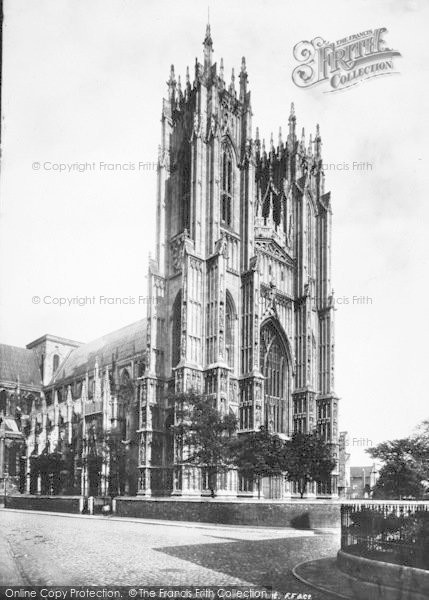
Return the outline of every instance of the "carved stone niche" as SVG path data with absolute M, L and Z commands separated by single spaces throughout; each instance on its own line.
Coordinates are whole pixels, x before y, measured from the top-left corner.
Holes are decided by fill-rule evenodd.
M 144 438 L 141 442 L 141 444 L 139 450 L 139 458 L 140 464 L 145 464 L 146 460 L 146 453 L 145 442 Z
M 183 258 L 184 250 L 184 236 L 182 235 L 174 239 L 170 244 L 171 265 L 174 273 L 179 273 L 182 269 Z
M 227 389 L 227 372 L 222 369 L 220 372 L 220 391 L 224 393 L 226 393 Z
M 230 380 L 229 385 L 229 391 L 230 403 L 237 403 L 238 393 L 238 388 L 237 381 L 235 380 Z

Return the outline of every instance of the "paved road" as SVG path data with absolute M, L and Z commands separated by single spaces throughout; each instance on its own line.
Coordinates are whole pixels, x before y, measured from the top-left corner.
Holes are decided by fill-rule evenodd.
M 339 545 L 339 536 L 328 533 L 299 532 L 289 529 L 269 529 L 228 526 L 141 521 L 96 517 L 71 516 L 0 509 L 0 583 L 8 585 L 127 585 L 138 586 L 165 585 L 202 586 L 237 585 L 270 586 L 281 591 L 311 594 L 312 600 L 328 600 L 328 596 L 306 587 L 293 577 L 291 570 L 300 561 L 336 555 Z

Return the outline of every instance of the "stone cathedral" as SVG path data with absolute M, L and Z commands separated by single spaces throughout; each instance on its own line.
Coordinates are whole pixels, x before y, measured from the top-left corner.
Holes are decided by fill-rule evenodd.
M 308 432 L 315 429 L 337 449 L 338 427 L 338 399 L 334 391 L 334 301 L 331 286 L 331 194 L 325 191 L 319 126 L 308 140 L 298 132 L 293 104 L 289 112 L 287 132 L 266 144 L 252 128 L 252 112 L 247 70 L 244 57 L 237 76 L 225 77 L 223 62 L 214 63 L 211 33 L 207 25 L 202 63 L 197 60 L 192 77 L 188 69 L 183 83 L 171 66 L 167 98 L 163 100 L 156 208 L 157 238 L 156 253 L 149 259 L 147 318 L 85 345 L 48 334 L 31 343 L 24 349 L 1 345 L 0 402 L 0 470 L 20 478 L 21 492 L 52 493 L 52 483 L 31 467 L 41 457 L 70 450 L 74 485 L 68 490 L 87 495 L 108 495 L 114 483 L 117 494 L 199 496 L 209 493 L 203 470 L 185 464 L 181 449 L 171 430 L 176 417 L 171 393 L 193 390 L 204 394 L 222 412 L 232 411 L 238 418 L 240 433 L 258 430 L 262 426 L 286 439 L 295 431 Z M 218 476 L 217 488 L 219 496 L 253 495 L 252 486 L 232 470 Z M 120 432 L 121 465 L 109 463 L 100 440 L 113 429 Z M 280 498 L 295 493 L 283 480 L 264 482 L 264 496 Z M 314 486 L 308 491 L 320 495 L 337 494 L 337 470 L 328 485 Z
M 167 414 L 170 408 L 161 398 L 166 385 L 181 391 L 196 389 L 214 399 L 219 410 L 236 413 L 241 432 L 256 430 L 262 425 L 285 437 L 296 431 L 308 432 L 316 427 L 328 441 L 337 442 L 338 400 L 334 392 L 333 299 L 330 280 L 331 226 L 330 192 L 325 192 L 319 127 L 307 145 L 303 136 L 297 134 L 294 107 L 290 111 L 287 136 L 275 144 L 272 135 L 268 148 L 252 130 L 251 98 L 244 57 L 236 82 L 234 71 L 227 82 L 222 59 L 219 65 L 213 62 L 213 45 L 209 25 L 204 40 L 204 62 L 196 62 L 192 80 L 188 69 L 184 85 L 171 67 L 167 97 L 163 103 L 158 179 L 156 256 L 149 265 L 149 310 L 147 324 L 148 368 L 143 381 L 140 463 L 145 470 L 144 489 L 148 491 L 159 459 L 154 455 L 156 430 L 151 406 Z M 181 456 L 175 448 L 173 493 L 199 493 L 204 485 L 196 471 L 181 464 Z M 224 493 L 236 493 L 237 483 L 232 472 L 223 482 Z M 335 493 L 335 476 L 331 489 L 322 491 Z

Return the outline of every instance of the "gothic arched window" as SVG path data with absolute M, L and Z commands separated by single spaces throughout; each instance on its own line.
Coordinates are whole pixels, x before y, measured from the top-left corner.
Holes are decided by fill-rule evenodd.
M 131 381 L 130 375 L 127 369 L 124 369 L 121 374 L 121 384 L 124 386 L 128 387 L 130 384 L 130 379 Z
M 33 408 L 33 406 L 35 399 L 33 395 L 29 394 L 24 401 L 21 408 L 24 414 L 29 415 Z
M 180 291 L 179 291 L 175 299 L 172 310 L 172 368 L 176 367 L 180 360 L 181 336 L 181 323 L 182 295 Z
M 0 413 L 2 413 L 6 414 L 7 408 L 7 394 L 6 390 L 2 390 L 0 393 Z
M 191 180 L 191 147 L 189 142 L 184 142 L 180 155 L 181 200 L 180 210 L 181 214 L 181 229 L 190 232 L 190 202 Z
M 121 391 L 124 396 L 129 396 L 130 394 L 133 390 L 133 383 L 128 369 L 124 369 L 121 374 L 120 377 L 120 383 Z
M 234 368 L 234 335 L 235 315 L 235 311 L 233 301 L 231 296 L 228 291 L 226 294 L 225 327 L 225 343 L 226 361 L 229 367 Z
M 231 152 L 228 147 L 224 147 L 222 152 L 221 175 L 221 221 L 223 225 L 231 226 L 232 222 L 233 198 L 233 164 Z
M 289 371 L 289 367 L 284 343 L 272 322 L 268 322 L 261 330 L 261 339 L 260 350 L 261 370 L 265 378 L 264 386 L 265 390 L 265 413 L 264 417 L 265 425 L 270 431 L 277 433 L 287 433 L 287 421 L 288 399 L 289 381 L 288 383 Z
M 307 207 L 307 243 L 308 265 L 308 273 L 311 277 L 313 275 L 314 257 L 314 243 L 313 239 L 314 235 L 313 220 L 313 214 L 310 202 L 308 202 Z
M 59 364 L 59 356 L 58 354 L 54 354 L 53 357 L 53 373 L 55 373 L 58 368 Z
M 165 428 L 166 450 L 166 462 L 168 465 L 172 465 L 174 461 L 174 414 L 169 414 L 165 421 Z

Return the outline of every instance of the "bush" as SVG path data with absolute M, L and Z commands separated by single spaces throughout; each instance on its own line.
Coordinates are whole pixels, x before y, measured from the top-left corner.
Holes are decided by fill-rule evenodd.
M 384 560 L 418 568 L 429 569 L 429 511 L 419 509 L 415 513 L 398 515 L 393 511 L 387 515 L 368 507 L 355 512 L 350 515 L 353 524 L 347 530 L 358 540 L 358 544 L 353 547 L 357 553 L 380 560 Z

